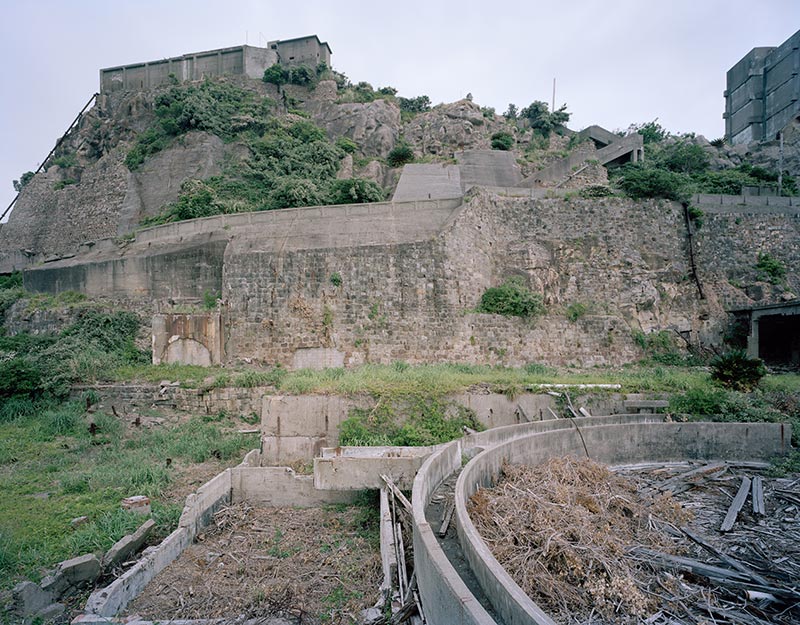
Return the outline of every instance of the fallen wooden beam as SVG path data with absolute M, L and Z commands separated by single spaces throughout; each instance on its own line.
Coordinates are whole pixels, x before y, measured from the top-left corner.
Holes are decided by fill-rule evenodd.
M 405 496 L 402 492 L 394 483 L 392 479 L 388 476 L 382 474 L 381 478 L 385 483 L 396 499 L 400 501 L 404 509 L 409 513 L 413 513 L 412 506 L 410 502 Z
M 749 493 L 751 484 L 751 480 L 745 476 L 742 480 L 739 490 L 730 507 L 720 528 L 720 531 L 726 532 L 731 530 L 737 518 L 739 512 L 743 506 Z
M 769 585 L 770 582 L 745 565 L 716 548 L 701 536 L 685 528 L 681 528 L 682 532 L 693 541 L 711 553 L 720 560 L 742 573 L 746 575 L 755 582 L 764 585 Z

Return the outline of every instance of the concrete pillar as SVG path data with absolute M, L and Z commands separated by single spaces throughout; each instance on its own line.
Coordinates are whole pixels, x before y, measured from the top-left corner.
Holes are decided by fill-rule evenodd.
M 747 355 L 754 358 L 759 358 L 759 320 L 753 312 L 751 319 L 750 331 L 747 342 Z

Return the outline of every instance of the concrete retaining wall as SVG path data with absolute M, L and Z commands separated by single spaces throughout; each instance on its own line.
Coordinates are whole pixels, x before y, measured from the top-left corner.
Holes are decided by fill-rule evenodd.
M 141 559 L 130 569 L 108 586 L 92 593 L 86 603 L 85 612 L 89 614 L 104 617 L 112 617 L 122 611 L 144 588 L 154 577 L 178 557 L 187 546 L 191 544 L 198 532 L 209 523 L 215 511 L 225 504 L 231 502 L 231 469 L 227 469 L 200 487 L 197 492 L 189 495 L 180 518 L 178 528 L 162 541 L 154 551 Z M 246 462 L 252 462 L 255 457 L 252 452 L 245 457 Z
M 455 502 L 456 525 L 463 552 L 486 595 L 507 624 L 554 625 L 553 621 L 523 592 L 494 558 L 467 514 L 467 501 L 479 488 L 494 485 L 505 462 L 536 465 L 550 458 L 566 455 L 585 456 L 587 450 L 590 458 L 612 465 L 648 461 L 668 462 L 688 459 L 719 460 L 765 460 L 788 451 L 791 434 L 789 425 L 759 423 L 629 423 L 624 425 L 590 425 L 586 427 L 554 430 L 533 434 L 495 446 L 475 456 L 463 470 L 456 485 Z
M 419 582 L 420 593 L 428 622 L 434 625 L 446 625 L 452 623 L 483 625 L 496 623 L 468 588 L 443 551 L 425 517 L 425 509 L 433 492 L 448 476 L 461 467 L 462 456 L 478 448 L 485 448 L 537 432 L 574 428 L 576 424 L 612 424 L 653 423 L 662 421 L 663 417 L 652 415 L 619 415 L 571 420 L 564 419 L 536 422 L 498 428 L 465 437 L 447 444 L 429 456 L 418 472 L 413 484 L 412 495 L 415 568 Z
M 299 475 L 287 467 L 237 467 L 232 469 L 233 487 L 233 503 L 244 501 L 263 507 L 282 507 L 289 506 L 302 508 L 341 503 L 350 503 L 354 500 L 356 493 L 327 490 L 323 491 L 315 489 L 313 475 Z

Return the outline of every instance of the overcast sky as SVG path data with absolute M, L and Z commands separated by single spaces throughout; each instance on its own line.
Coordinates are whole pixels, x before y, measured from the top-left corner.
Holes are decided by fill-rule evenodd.
M 574 130 L 597 123 L 611 130 L 655 119 L 672 132 L 696 132 L 712 139 L 723 135 L 725 72 L 753 47 L 779 45 L 800 27 L 800 0 L 596 0 L 460 1 L 410 0 L 392 2 L 343 0 L 257 1 L 1 0 L 0 47 L 3 57 L 0 127 L 0 213 L 14 197 L 12 181 L 26 170 L 34 170 L 97 87 L 99 68 L 248 43 L 254 45 L 316 33 L 333 48 L 332 65 L 353 80 L 393 86 L 405 97 L 427 94 L 434 103 L 455 101 L 471 91 L 477 103 L 504 111 L 510 101 L 522 107 L 535 100 L 551 101 L 553 81 L 556 77 L 556 105 L 568 104 Z

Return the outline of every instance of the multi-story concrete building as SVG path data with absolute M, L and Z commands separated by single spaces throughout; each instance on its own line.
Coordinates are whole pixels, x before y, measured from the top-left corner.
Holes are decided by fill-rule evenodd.
M 727 88 L 725 92 L 725 135 L 727 140 L 734 144 L 775 139 L 778 133 L 793 119 L 800 116 L 800 30 L 778 47 L 761 47 L 753 49 L 727 72 Z
M 104 93 L 147 89 L 166 84 L 171 80 L 188 81 L 223 75 L 245 75 L 251 78 L 261 78 L 266 68 L 276 63 L 289 66 L 306 65 L 313 68 L 323 62 L 330 68 L 331 49 L 328 44 L 319 40 L 317 35 L 269 42 L 267 48 L 256 47 L 247 45 L 187 54 L 177 57 L 102 69 L 100 71 L 100 92 Z

